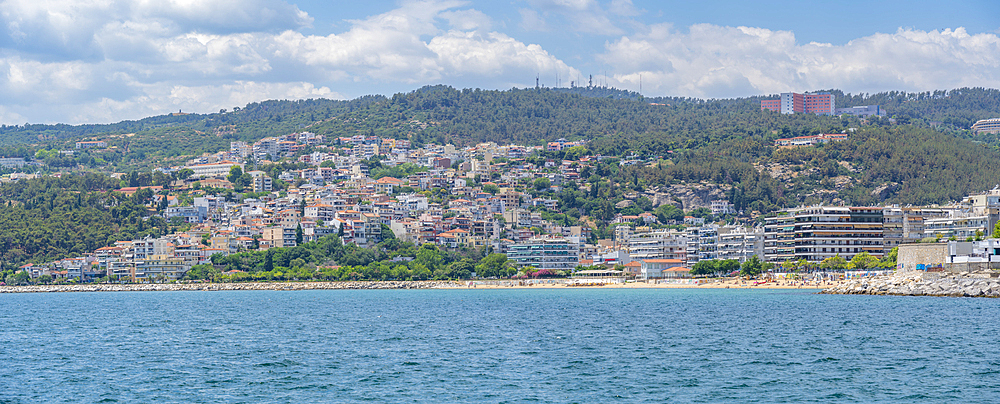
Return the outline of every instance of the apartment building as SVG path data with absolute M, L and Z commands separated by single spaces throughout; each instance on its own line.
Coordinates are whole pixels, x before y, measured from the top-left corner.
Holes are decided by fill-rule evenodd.
M 625 250 L 632 258 L 637 260 L 658 259 L 676 259 L 682 263 L 687 260 L 687 237 L 680 231 L 669 229 L 658 229 L 654 230 L 643 226 L 635 229 L 625 241 Z
M 718 234 L 718 244 L 716 254 L 717 259 L 724 260 L 732 259 L 741 262 L 745 262 L 755 255 L 762 259 L 764 256 L 764 228 L 724 227 L 719 229 Z
M 786 211 L 782 211 L 765 218 L 764 249 L 764 257 L 767 262 L 777 263 L 786 261 L 795 257 L 795 219 L 794 215 Z
M 706 226 L 692 227 L 687 229 L 687 264 L 692 265 L 700 261 L 718 259 L 718 233 L 719 227 L 716 225 L 704 225 Z
M 809 262 L 818 263 L 829 257 L 840 256 L 848 260 L 861 253 L 866 252 L 876 257 L 882 257 L 884 252 L 883 221 L 883 207 L 841 207 L 815 206 L 796 209 L 768 219 L 765 225 L 765 259 L 770 262 L 780 263 L 788 259 L 803 259 Z M 793 251 L 789 253 L 789 243 L 794 247 Z M 789 235 L 789 224 L 792 228 Z
M 519 267 L 530 266 L 539 269 L 547 269 L 555 271 L 571 270 L 577 266 L 579 262 L 580 245 L 577 241 L 563 237 L 541 236 L 531 238 L 525 241 L 512 245 L 507 252 L 507 257 Z

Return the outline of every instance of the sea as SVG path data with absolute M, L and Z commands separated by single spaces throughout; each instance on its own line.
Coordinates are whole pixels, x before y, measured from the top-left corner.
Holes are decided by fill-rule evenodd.
M 428 403 L 897 402 L 990 403 L 1000 401 L 1000 299 L 823 295 L 803 290 L 667 289 L 463 289 L 455 290 L 371 290 L 0 294 L 0 403 Z

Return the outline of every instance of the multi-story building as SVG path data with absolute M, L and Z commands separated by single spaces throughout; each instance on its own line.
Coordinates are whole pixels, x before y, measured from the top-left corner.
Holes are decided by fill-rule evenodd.
M 894 248 L 902 244 L 915 243 L 926 237 L 925 232 L 925 220 L 949 217 L 949 210 L 922 208 L 903 208 L 892 206 L 883 209 L 883 231 L 884 253 L 888 253 Z
M 1000 186 L 989 191 L 979 194 L 968 196 L 961 202 L 970 207 L 972 215 L 987 216 L 988 220 L 987 226 L 985 234 L 995 238 L 998 236 L 993 234 L 993 230 L 1000 217 Z
M 541 236 L 531 238 L 523 242 L 511 245 L 506 255 L 518 266 L 529 266 L 539 269 L 547 269 L 555 271 L 566 271 L 571 270 L 577 266 L 579 262 L 580 243 L 565 237 L 551 237 Z
M 18 168 L 22 167 L 27 164 L 24 158 L 10 158 L 0 157 L 0 167 L 7 168 Z
M 268 192 L 272 191 L 273 187 L 273 180 L 263 171 L 256 170 L 247 172 L 247 173 L 253 177 L 253 192 L 257 193 L 262 192 Z
M 164 218 L 182 217 L 186 223 L 201 223 L 208 218 L 208 209 L 204 206 L 171 206 L 166 208 L 163 214 Z
M 164 255 L 158 255 L 140 261 L 136 261 L 134 267 L 134 278 L 137 280 L 147 279 L 155 281 L 158 277 L 164 280 L 176 280 L 182 277 L 191 266 L 186 266 L 182 258 L 175 258 Z
M 810 146 L 828 143 L 834 141 L 840 141 L 849 139 L 847 134 L 820 134 L 816 135 L 802 136 L 790 138 L 775 139 L 775 147 L 791 147 Z
M 764 257 L 767 262 L 778 263 L 795 258 L 795 219 L 794 215 L 786 211 L 782 211 L 765 218 L 764 249 Z
M 74 143 L 76 149 L 99 148 L 106 148 L 108 144 L 104 141 L 82 141 Z
M 881 207 L 831 207 L 818 206 L 793 210 L 794 221 L 795 258 L 818 264 L 827 258 L 839 256 L 849 260 L 859 253 L 866 252 L 878 258 L 883 256 L 884 245 L 883 236 L 883 212 Z
M 691 265 L 703 260 L 707 260 L 718 259 L 718 241 L 719 227 L 716 225 L 704 225 L 706 226 L 692 227 L 687 229 L 687 264 Z
M 246 142 L 242 141 L 234 141 L 230 143 L 230 153 L 243 159 L 248 157 L 252 151 L 252 147 Z
M 864 106 L 856 106 L 845 108 L 835 108 L 835 115 L 851 115 L 861 117 L 863 118 L 873 116 L 881 116 L 885 114 L 885 111 L 880 109 L 880 105 L 868 105 Z
M 788 93 L 781 93 L 779 99 L 765 100 L 761 100 L 761 110 L 771 110 L 785 114 L 798 113 L 809 113 L 829 115 L 833 115 L 835 111 L 834 100 L 834 96 L 829 93 L 807 93 L 803 94 L 790 92 Z
M 929 219 L 924 220 L 924 237 L 938 237 L 949 238 L 954 237 L 958 240 L 965 240 L 971 237 L 984 236 L 988 235 L 991 228 L 989 225 L 990 219 L 988 215 L 971 215 L 953 211 L 949 217 L 945 217 Z
M 230 161 L 222 161 L 218 163 L 193 165 L 185 167 L 193 171 L 191 178 L 221 178 L 229 175 L 231 168 L 238 165 L 242 170 L 242 164 L 237 163 Z
M 973 132 L 980 133 L 984 133 L 995 134 L 1000 133 L 1000 118 L 994 118 L 988 119 L 980 120 L 973 124 L 971 128 Z
M 632 258 L 637 260 L 654 259 L 674 259 L 678 260 L 682 263 L 687 260 L 687 237 L 682 233 L 678 231 L 670 229 L 662 229 L 652 230 L 648 227 L 638 227 L 627 240 L 625 250 Z
M 292 227 L 269 227 L 262 230 L 262 239 L 270 242 L 271 247 L 292 247 L 296 246 L 296 229 Z
M 764 255 L 764 228 L 724 227 L 719 229 L 718 234 L 718 246 L 716 255 L 717 259 L 724 260 L 734 259 L 742 263 L 748 260 L 755 255 L 759 258 L 763 259 Z

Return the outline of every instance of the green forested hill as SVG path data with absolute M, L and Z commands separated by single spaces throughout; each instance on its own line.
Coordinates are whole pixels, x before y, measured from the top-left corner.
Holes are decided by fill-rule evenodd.
M 976 120 L 1000 117 L 1000 90 L 981 88 L 962 88 L 948 91 L 942 90 L 914 93 L 910 93 L 895 91 L 872 94 L 845 94 L 838 90 L 830 90 L 836 97 L 837 107 L 846 107 L 858 105 L 879 105 L 888 112 L 889 116 L 909 120 L 919 120 L 927 122 L 939 122 L 957 129 L 968 129 Z
M 162 235 L 169 231 L 169 225 L 164 219 L 157 217 L 150 218 L 145 204 L 152 200 L 152 192 L 146 189 L 129 196 L 109 191 L 119 186 L 119 181 L 102 175 L 89 174 L 76 176 L 54 177 L 45 177 L 0 185 L 0 264 L 9 266 L 30 260 L 48 260 L 91 251 L 109 245 L 118 240 L 129 240 L 147 235 Z

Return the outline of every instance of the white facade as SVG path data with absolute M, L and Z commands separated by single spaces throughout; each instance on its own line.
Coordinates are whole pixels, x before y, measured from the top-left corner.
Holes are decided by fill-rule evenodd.
M 242 169 L 244 165 L 229 161 L 223 161 L 215 164 L 201 164 L 184 167 L 193 170 L 192 178 L 203 178 L 224 177 L 230 174 L 231 167 L 238 166 Z

